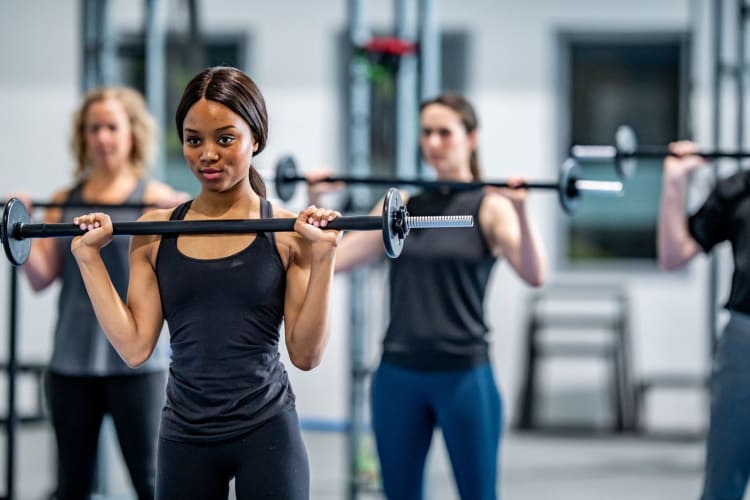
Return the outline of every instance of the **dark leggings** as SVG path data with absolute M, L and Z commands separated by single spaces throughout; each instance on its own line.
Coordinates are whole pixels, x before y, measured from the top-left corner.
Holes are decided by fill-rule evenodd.
M 96 377 L 67 376 L 48 372 L 46 378 L 47 396 L 57 443 L 58 481 L 56 500 L 79 500 L 89 498 L 92 488 L 101 423 L 105 414 L 111 415 L 117 434 L 122 453 L 139 500 L 154 499 L 156 445 L 160 415 L 164 402 L 166 373 L 161 371 L 135 375 Z
M 309 500 L 309 465 L 295 410 L 289 410 L 270 419 L 242 437 L 217 443 L 192 443 L 172 441 L 163 438 L 159 440 L 156 493 L 159 500 L 227 500 L 230 479 L 234 478 L 237 500 Z
M 429 372 L 410 370 L 382 362 L 374 376 L 372 387 L 372 404 L 373 424 L 381 467 L 384 491 L 388 500 L 421 500 L 424 495 L 424 471 L 425 461 L 436 425 L 441 428 L 460 496 L 464 500 L 495 500 L 497 487 L 498 454 L 502 425 L 502 405 L 490 363 L 469 369 L 441 372 Z

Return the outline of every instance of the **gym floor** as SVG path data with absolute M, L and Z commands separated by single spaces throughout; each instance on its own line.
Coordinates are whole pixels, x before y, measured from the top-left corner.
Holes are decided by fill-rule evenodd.
M 503 439 L 501 471 L 501 495 L 503 499 L 542 500 L 631 500 L 676 500 L 697 499 L 700 489 L 704 445 L 701 439 L 679 440 L 655 440 L 638 437 L 563 437 L 551 435 L 507 432 Z M 304 432 L 311 465 L 311 500 L 338 500 L 348 498 L 345 479 L 346 461 L 346 442 L 344 434 L 325 432 Z M 52 433 L 47 426 L 25 428 L 18 435 L 17 498 L 24 500 L 39 500 L 47 498 L 53 486 L 53 462 L 49 454 L 53 444 Z M 427 498 L 434 500 L 448 500 L 457 499 L 449 465 L 440 436 L 436 432 L 436 440 L 428 463 Z M 134 498 L 128 491 L 126 476 L 118 457 L 113 457 L 107 496 L 101 495 L 97 499 L 126 500 Z M 360 494 L 361 499 L 381 499 L 381 494 Z

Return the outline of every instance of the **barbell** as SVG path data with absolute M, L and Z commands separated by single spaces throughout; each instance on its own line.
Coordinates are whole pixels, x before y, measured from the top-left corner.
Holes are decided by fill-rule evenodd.
M 30 203 L 33 208 L 74 208 L 95 209 L 105 211 L 123 209 L 139 209 L 144 210 L 150 208 L 157 208 L 157 205 L 138 202 L 110 203 L 75 202 L 70 202 L 66 201 L 62 202 L 40 201 L 31 200 Z M 5 205 L 10 200 L 2 200 L 0 204 Z
M 534 189 L 547 189 L 557 191 L 559 202 L 565 212 L 569 214 L 574 212 L 577 206 L 577 201 L 582 193 L 587 193 L 603 195 L 621 195 L 623 190 L 622 182 L 614 181 L 584 180 L 579 178 L 579 169 L 575 161 L 571 159 L 566 160 L 561 167 L 557 181 L 531 181 L 518 186 L 510 186 L 507 181 L 478 181 L 468 182 L 380 177 L 366 177 L 330 176 L 313 181 L 300 174 L 295 161 L 291 156 L 284 156 L 277 162 L 274 177 L 274 183 L 277 195 L 282 201 L 288 201 L 294 196 L 297 182 L 316 183 L 333 183 L 338 182 L 349 184 L 377 185 L 381 186 L 406 185 L 417 186 L 427 190 L 446 189 L 457 191 L 478 189 L 491 186 L 496 187 Z
M 345 216 L 337 218 L 327 224 L 327 229 L 354 230 L 381 230 L 387 256 L 393 259 L 400 255 L 406 237 L 411 229 L 422 229 L 468 227 L 473 226 L 473 217 L 469 215 L 439 216 L 410 216 L 403 205 L 398 190 L 391 187 L 384 198 L 382 216 Z M 220 234 L 294 231 L 295 218 L 273 218 L 269 219 L 228 220 L 183 220 L 132 222 L 113 222 L 113 233 L 119 235 Z M 28 259 L 32 238 L 66 237 L 83 235 L 86 231 L 71 223 L 31 223 L 29 212 L 20 200 L 12 197 L 5 205 L 0 230 L 0 237 L 7 258 L 14 265 L 20 266 Z
M 683 156 L 674 154 L 667 146 L 639 146 L 636 134 L 633 128 L 627 125 L 620 125 L 616 130 L 614 138 L 614 145 L 575 145 L 571 147 L 571 156 L 576 159 L 584 161 L 614 161 L 616 170 L 621 178 L 628 178 L 634 175 L 637 169 L 637 159 L 662 159 L 668 156 Z M 725 158 L 741 159 L 750 157 L 750 151 L 705 150 L 690 154 L 710 159 Z

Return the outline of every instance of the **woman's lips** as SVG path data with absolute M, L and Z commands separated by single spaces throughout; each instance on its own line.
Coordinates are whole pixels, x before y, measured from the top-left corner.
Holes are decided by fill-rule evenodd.
M 222 171 L 218 169 L 214 169 L 208 168 L 210 169 L 201 169 L 199 172 L 202 177 L 208 180 L 214 180 L 218 178 L 221 174 Z

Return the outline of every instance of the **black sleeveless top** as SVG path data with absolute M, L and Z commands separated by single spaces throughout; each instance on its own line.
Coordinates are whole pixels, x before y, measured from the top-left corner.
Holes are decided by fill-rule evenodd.
M 156 263 L 156 270 L 164 315 L 169 327 L 172 352 L 166 404 L 162 414 L 160 436 L 169 440 L 198 442 L 230 439 L 248 432 L 256 425 L 281 412 L 294 407 L 294 396 L 278 350 L 281 324 L 283 320 L 286 274 L 275 243 L 274 233 L 258 233 L 252 243 L 236 254 L 216 259 L 195 259 L 181 253 L 177 247 L 177 236 L 162 236 Z M 172 212 L 171 220 L 182 220 L 192 203 L 187 201 Z M 271 204 L 261 198 L 261 218 L 273 217 Z
M 160 339 L 150 358 L 135 370 L 127 366 L 112 346 L 98 323 L 77 264 L 69 249 L 72 237 L 66 237 L 59 242 L 62 247 L 61 291 L 59 295 L 52 356 L 48 367 L 54 373 L 72 376 L 108 376 L 135 375 L 157 371 L 166 370 L 168 362 L 166 341 Z M 130 237 L 126 235 L 115 235 L 111 243 L 101 249 L 100 253 L 113 283 L 121 298 L 125 302 L 129 277 L 129 247 Z M 122 208 L 109 212 L 113 221 L 135 221 L 143 211 L 137 208 Z M 143 203 L 147 181 L 141 178 L 125 201 L 127 203 Z M 84 182 L 71 188 L 66 201 L 71 204 L 84 202 L 82 193 Z M 87 210 L 80 207 L 63 208 L 61 222 L 69 222 Z
M 690 233 L 705 252 L 709 252 L 715 245 L 724 241 L 729 241 L 732 247 L 734 266 L 730 295 L 725 308 L 750 315 L 750 171 L 742 171 L 719 181 L 699 210 L 688 219 Z
M 484 197 L 482 189 L 452 193 L 426 192 L 411 198 L 406 205 L 410 215 L 472 215 L 475 219 L 473 228 L 456 228 L 427 231 L 414 230 L 410 232 L 399 258 L 390 262 L 390 321 L 383 343 L 383 361 L 408 368 L 427 371 L 469 368 L 487 362 L 489 358 L 487 336 L 488 328 L 485 324 L 483 306 L 487 285 L 496 259 L 486 243 L 478 221 L 479 208 Z

